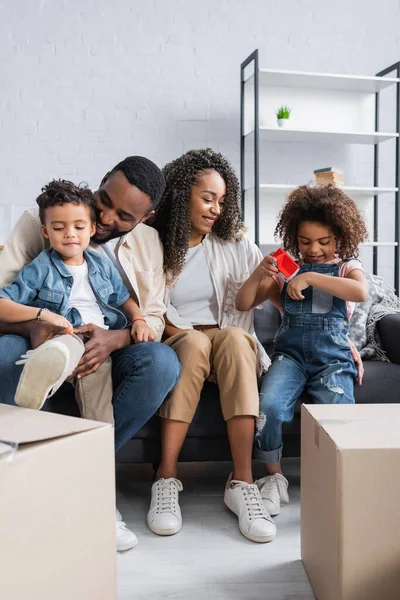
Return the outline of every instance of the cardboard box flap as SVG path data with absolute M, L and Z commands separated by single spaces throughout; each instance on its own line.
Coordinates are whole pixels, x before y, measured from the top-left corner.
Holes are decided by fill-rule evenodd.
M 107 426 L 107 424 L 43 411 L 39 411 L 1 404 L 0 405 L 0 440 L 8 440 L 20 444 L 38 442 L 62 437 Z
M 382 449 L 387 448 L 400 449 L 400 404 L 359 404 L 357 405 L 310 405 L 304 406 L 304 410 L 308 411 L 315 420 L 315 427 L 320 427 L 326 432 L 339 450 L 349 449 Z

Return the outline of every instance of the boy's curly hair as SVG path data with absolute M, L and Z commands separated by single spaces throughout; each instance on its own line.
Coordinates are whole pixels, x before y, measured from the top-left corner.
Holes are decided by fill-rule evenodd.
M 303 185 L 293 190 L 289 195 L 286 203 L 281 211 L 274 235 L 282 240 L 284 249 L 293 255 L 296 259 L 300 258 L 298 243 L 298 226 L 305 221 L 319 222 L 331 227 L 336 239 L 337 252 L 340 258 L 358 257 L 358 245 L 368 237 L 366 226 L 363 218 L 354 201 L 338 188 L 331 184 L 316 187 Z
M 177 278 L 182 270 L 189 245 L 191 230 L 190 203 L 192 186 L 198 183 L 201 176 L 213 170 L 219 173 L 226 183 L 226 193 L 223 211 L 213 227 L 212 233 L 224 240 L 231 241 L 239 238 L 245 227 L 241 218 L 240 203 L 240 188 L 237 176 L 229 162 L 219 153 L 215 152 L 209 148 L 189 151 L 165 166 L 162 170 L 166 180 L 166 189 L 155 216 L 149 223 L 158 231 L 164 248 L 164 272 L 171 271 L 173 280 Z
M 39 215 L 42 224 L 45 225 L 45 212 L 47 208 L 58 205 L 61 206 L 69 203 L 77 205 L 81 204 L 88 207 L 92 224 L 96 222 L 95 199 L 93 194 L 89 188 L 84 184 L 76 185 L 71 181 L 59 179 L 60 180 L 53 180 L 42 188 L 42 192 L 36 199 L 39 209 Z

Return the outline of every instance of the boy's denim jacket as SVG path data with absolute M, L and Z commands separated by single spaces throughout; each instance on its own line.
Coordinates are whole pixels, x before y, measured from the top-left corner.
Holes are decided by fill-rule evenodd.
M 20 304 L 40 308 L 44 308 L 67 318 L 75 326 L 82 325 L 82 320 L 79 312 L 75 307 L 67 308 L 74 278 L 56 250 L 48 249 L 42 251 L 37 257 L 21 271 L 11 285 L 4 287 L 0 292 L 0 298 L 10 299 Z M 102 257 L 98 253 L 86 250 L 83 255 L 87 263 L 89 281 L 99 306 L 105 318 L 105 324 L 111 329 L 121 329 L 127 326 L 128 322 L 125 316 L 118 308 L 128 300 L 130 295 L 118 272 L 109 259 Z

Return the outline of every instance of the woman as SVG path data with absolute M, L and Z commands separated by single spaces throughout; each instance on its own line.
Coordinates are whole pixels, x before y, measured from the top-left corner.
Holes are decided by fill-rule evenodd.
M 158 412 L 162 418 L 162 452 L 156 480 L 152 487 L 152 499 L 147 521 L 151 530 L 160 535 L 170 535 L 178 532 L 182 525 L 178 494 L 183 485 L 177 478 L 177 463 L 180 451 L 198 404 L 205 380 L 215 381 L 219 386 L 222 413 L 226 422 L 233 463 L 233 472 L 228 479 L 224 496 L 225 504 L 238 516 L 240 532 L 254 542 L 268 542 L 275 538 L 276 527 L 263 505 L 258 486 L 253 480 L 251 463 L 255 421 L 259 414 L 259 401 L 257 378 L 269 365 L 269 359 L 255 335 L 252 310 L 242 313 L 235 310 L 235 298 L 238 290 L 262 259 L 261 251 L 244 235 L 245 228 L 240 216 L 240 195 L 238 179 L 228 161 L 210 149 L 189 151 L 165 167 L 166 192 L 152 224 L 158 231 L 164 247 L 164 266 L 167 278 L 165 343 L 175 350 L 182 365 L 182 374 L 179 382 Z

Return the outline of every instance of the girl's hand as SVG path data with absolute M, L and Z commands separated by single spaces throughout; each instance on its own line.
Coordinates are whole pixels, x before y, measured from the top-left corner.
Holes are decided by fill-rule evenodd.
M 304 273 L 299 275 L 298 275 L 291 279 L 287 285 L 286 291 L 291 299 L 295 300 L 303 300 L 304 298 L 302 291 L 308 287 L 309 287 L 308 274 Z
M 145 321 L 141 320 L 137 320 L 132 326 L 131 331 L 131 335 L 134 343 L 155 341 L 156 336 L 153 330 L 149 327 Z
M 264 279 L 267 277 L 271 277 L 278 274 L 280 272 L 276 266 L 276 261 L 274 256 L 271 254 L 266 256 L 265 256 L 256 269 L 257 274 L 260 279 Z
M 73 329 L 72 324 L 64 317 L 60 315 L 54 313 L 48 310 L 43 310 L 40 315 L 40 321 L 45 322 L 51 323 L 54 325 L 64 328 L 61 334 L 73 334 Z

